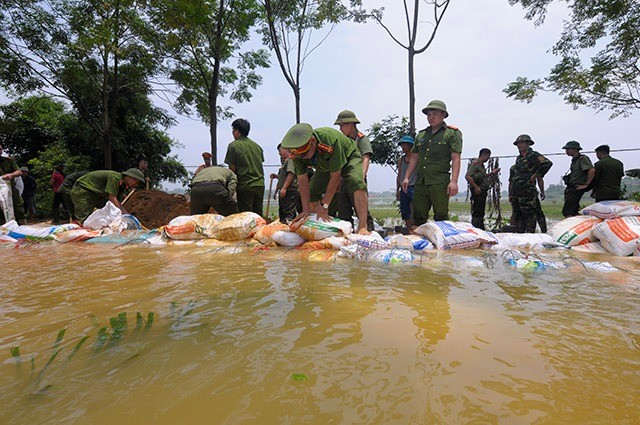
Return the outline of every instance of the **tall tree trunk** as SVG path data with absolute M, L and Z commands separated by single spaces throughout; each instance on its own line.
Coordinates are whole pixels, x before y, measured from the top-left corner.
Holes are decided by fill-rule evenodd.
M 415 88 L 414 63 L 415 51 L 413 46 L 409 46 L 408 51 L 408 74 L 409 96 L 409 108 L 410 120 L 409 122 L 411 135 L 415 137 L 416 131 L 415 103 Z
M 102 91 L 102 129 L 101 134 L 104 164 L 104 168 L 108 170 L 112 168 L 111 148 L 110 103 L 110 92 L 111 90 L 109 80 L 108 58 L 107 58 L 106 53 L 103 57 L 102 74 L 103 72 Z
M 300 89 L 299 86 L 294 86 L 296 87 L 292 87 L 292 88 L 294 92 L 295 101 L 296 117 L 296 124 L 300 123 L 301 121 L 300 101 L 301 101 L 300 93 Z
M 216 26 L 216 32 L 215 36 L 216 44 L 214 51 L 215 56 L 214 61 L 214 66 L 208 94 L 209 98 L 209 112 L 210 132 L 211 144 L 212 164 L 218 165 L 217 144 L 217 100 L 219 92 L 222 42 L 221 38 L 223 33 L 225 2 L 224 0 L 220 0 L 219 5 Z

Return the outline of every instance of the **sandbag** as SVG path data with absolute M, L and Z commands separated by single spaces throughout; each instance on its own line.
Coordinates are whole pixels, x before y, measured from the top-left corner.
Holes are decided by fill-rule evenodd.
M 409 235 L 396 234 L 391 236 L 386 237 L 385 240 L 393 247 L 401 248 L 405 249 L 422 250 L 429 250 L 434 248 L 433 244 L 430 243 L 429 240 L 421 236 L 409 234 Z
M 623 200 L 612 200 L 610 201 L 603 201 L 596 203 L 584 208 L 579 212 L 583 215 L 595 216 L 602 219 L 610 219 L 619 217 L 634 216 L 640 216 L 640 202 L 635 202 Z
M 306 240 L 322 240 L 333 236 L 338 237 L 352 233 L 352 228 L 351 223 L 332 217 L 330 221 L 325 221 L 318 218 L 316 214 L 311 214 L 307 219 L 295 232 L 301 236 Z
M 218 214 L 199 214 L 201 215 L 179 216 L 171 220 L 167 225 L 163 227 L 163 231 L 168 238 L 176 240 L 188 240 L 203 239 L 209 237 L 213 230 L 224 217 Z
M 254 238 L 264 244 L 275 243 L 282 246 L 291 247 L 297 247 L 303 244 L 305 240 L 303 237 L 290 230 L 289 225 L 276 221 L 276 222 L 263 226 L 259 227 L 254 236 Z
M 15 220 L 13 205 L 12 191 L 11 187 L 9 183 L 3 179 L 0 179 L 0 207 L 4 215 L 5 221 L 7 222 Z
M 453 249 L 474 248 L 479 246 L 483 243 L 490 244 L 496 243 L 496 240 L 489 235 L 486 231 L 479 229 L 469 223 L 461 222 L 439 221 L 428 222 L 415 229 L 415 233 L 419 235 L 424 236 L 439 249 Z
M 329 250 L 331 249 L 336 250 L 340 249 L 340 247 L 349 245 L 352 243 L 344 237 L 337 237 L 333 236 L 319 241 L 307 241 L 302 244 L 298 249 L 305 250 Z
M 498 242 L 489 246 L 492 249 L 542 249 L 546 248 L 545 243 L 547 246 L 554 244 L 552 236 L 545 233 L 495 233 L 487 232 Z
M 618 256 L 628 256 L 632 254 L 640 244 L 640 217 L 630 216 L 606 220 L 594 227 L 593 232 L 594 236 L 598 238 L 606 250 L 611 253 Z
M 589 253 L 607 253 L 609 252 L 605 249 L 600 241 L 595 241 L 597 242 L 592 242 L 574 246 L 570 248 L 573 251 Z
M 14 228 L 7 234 L 16 239 L 52 240 L 56 234 L 57 234 L 71 230 L 79 229 L 81 227 L 76 224 L 61 224 L 63 225 L 48 226 L 44 227 L 35 225 L 22 225 Z
M 352 234 L 346 235 L 346 239 L 350 241 L 350 242 L 367 249 L 378 250 L 389 249 L 391 248 L 390 244 L 381 237 L 377 232 L 373 231 L 368 235 Z
M 84 222 L 82 226 L 95 230 L 105 229 L 107 228 L 116 233 L 120 233 L 126 230 L 140 230 L 143 228 L 137 218 L 130 214 L 122 214 L 122 211 L 110 201 L 107 202 L 104 207 L 96 210 L 91 213 Z
M 74 229 L 54 234 L 53 235 L 54 240 L 60 243 L 77 242 L 81 242 L 98 236 L 101 234 L 101 230 L 84 229 Z
M 14 244 L 19 241 L 18 240 L 8 235 L 2 234 L 0 234 L 0 244 Z
M 204 233 L 209 237 L 227 241 L 233 241 L 240 240 L 251 237 L 255 234 L 259 227 L 266 224 L 265 220 L 259 215 L 253 212 L 241 212 L 224 217 L 210 232 Z
M 573 246 L 586 243 L 595 242 L 597 238 L 593 234 L 593 227 L 602 222 L 602 220 L 597 217 L 580 215 L 567 218 L 559 222 L 552 226 L 548 233 L 552 236 L 553 241 L 569 246 Z
M 9 220 L 11 221 L 8 221 L 2 225 L 0 225 L 0 234 L 7 234 L 12 230 L 18 227 L 18 223 L 14 220 Z

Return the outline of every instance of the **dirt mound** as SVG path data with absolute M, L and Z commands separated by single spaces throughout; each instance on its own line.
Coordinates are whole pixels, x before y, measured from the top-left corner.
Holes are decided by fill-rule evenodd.
M 133 193 L 124 206 L 128 212 L 134 215 L 140 221 L 142 225 L 150 229 L 159 227 L 165 225 L 172 219 L 178 216 L 185 215 L 189 215 L 190 209 L 190 205 L 185 196 L 181 195 L 176 195 L 156 190 L 140 190 Z

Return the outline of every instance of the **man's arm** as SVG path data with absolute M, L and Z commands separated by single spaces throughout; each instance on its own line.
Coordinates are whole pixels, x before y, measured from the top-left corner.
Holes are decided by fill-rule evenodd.
M 471 173 L 473 170 L 473 165 L 471 165 L 465 175 L 465 179 L 472 188 L 473 189 L 475 194 L 479 194 L 481 193 L 481 189 L 479 185 L 477 185 L 477 184 L 473 178 L 473 174 Z
M 409 159 L 409 163 L 406 171 L 402 181 L 402 190 L 406 193 L 408 189 L 409 181 L 409 179 L 416 167 L 418 162 L 418 155 L 413 153 Z
M 322 204 L 330 204 L 334 196 L 338 189 L 341 182 L 341 170 L 334 172 L 330 173 L 329 181 L 326 189 L 325 194 L 320 203 L 316 207 L 316 212 L 318 216 L 328 221 L 330 217 L 327 209 L 323 208 Z
M 544 180 L 542 177 L 537 176 L 537 182 L 540 192 L 540 199 L 543 200 L 545 199 L 545 195 Z
M 596 168 L 592 167 L 588 170 L 587 175 L 587 179 L 585 183 L 586 184 L 578 185 L 577 184 L 576 189 L 581 190 L 588 188 L 591 184 L 595 176 L 595 169 Z
M 362 156 L 363 175 L 364 179 L 366 179 L 370 163 L 371 158 L 371 154 L 366 154 Z
M 282 189 L 281 187 L 279 197 L 284 198 L 286 194 L 288 187 L 290 187 L 293 182 L 295 178 L 295 174 L 291 172 L 288 172 L 284 183 L 283 184 Z
M 460 169 L 460 160 L 461 154 L 458 152 L 451 152 L 452 167 L 451 180 L 447 188 L 447 193 L 449 197 L 455 196 L 458 192 L 458 181 Z

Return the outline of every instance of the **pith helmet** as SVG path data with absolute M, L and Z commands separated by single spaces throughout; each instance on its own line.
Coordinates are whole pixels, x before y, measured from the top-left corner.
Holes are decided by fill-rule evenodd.
M 582 150 L 581 146 L 580 146 L 579 142 L 575 141 L 568 141 L 562 149 L 569 149 L 574 148 L 572 149 Z
M 520 141 L 521 142 L 525 141 L 529 143 L 529 145 L 533 145 L 535 143 L 528 134 L 520 134 L 513 143 L 513 145 L 517 145 Z
M 357 118 L 354 112 L 353 112 L 349 110 L 344 110 L 339 113 L 337 118 L 335 121 L 334 125 L 337 125 L 347 123 L 352 123 L 359 124 L 360 122 Z
M 212 158 L 212 154 L 208 152 L 203 152 L 202 155 L 202 157 L 206 159 L 207 158 Z
M 398 142 L 398 146 L 399 145 L 403 143 L 408 143 L 412 145 L 414 144 L 414 138 L 408 135 L 404 135 Z
M 428 110 L 439 110 L 444 112 L 444 117 L 446 118 L 449 116 L 446 105 L 443 101 L 439 100 L 432 100 L 426 107 L 422 109 L 422 113 L 427 114 Z
M 313 134 L 313 129 L 311 125 L 307 123 L 300 123 L 291 127 L 286 134 L 281 143 L 281 147 L 289 149 L 294 148 L 292 149 L 298 148 L 302 146 L 310 140 Z
M 143 183 L 145 183 L 145 178 L 144 174 L 140 169 L 136 168 L 131 168 L 121 173 L 123 174 L 123 175 L 131 177 L 136 179 Z

